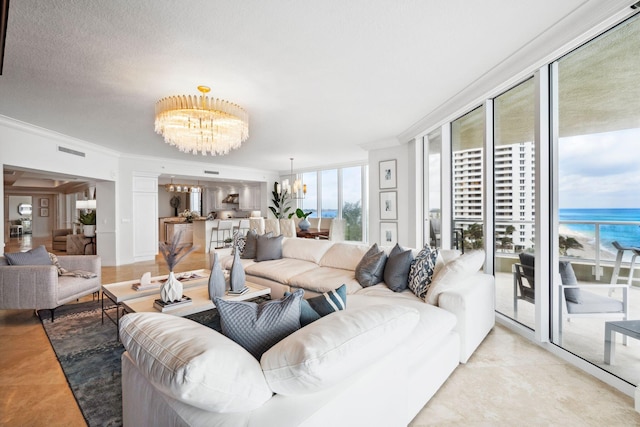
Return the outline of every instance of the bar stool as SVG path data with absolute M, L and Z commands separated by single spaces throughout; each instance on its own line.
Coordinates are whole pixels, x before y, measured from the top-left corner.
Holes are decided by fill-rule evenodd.
M 243 235 L 244 235 L 249 231 L 250 227 L 250 220 L 248 219 L 241 219 L 239 223 L 238 230 L 239 233 Z
M 229 239 L 232 235 L 233 222 L 228 220 L 219 220 L 217 229 L 212 230 L 211 236 L 209 244 L 209 252 L 211 252 L 211 244 L 215 241 L 218 247 L 220 247 L 220 243 L 224 243 L 224 240 L 228 237 Z M 214 239 L 214 230 L 215 230 L 215 240 Z M 222 239 L 220 237 L 222 232 Z

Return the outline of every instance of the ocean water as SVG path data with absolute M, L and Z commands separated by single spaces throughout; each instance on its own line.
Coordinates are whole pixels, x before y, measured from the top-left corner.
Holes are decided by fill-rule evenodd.
M 559 209 L 559 218 L 561 222 L 566 220 L 592 222 L 613 222 L 630 221 L 640 223 L 640 209 L 622 208 L 618 209 Z M 617 241 L 624 246 L 633 246 L 640 247 L 640 226 L 636 224 L 631 225 L 621 224 L 614 224 L 608 225 L 602 224 L 600 227 L 600 239 L 601 247 L 609 251 L 615 251 L 610 242 Z M 562 227 L 586 237 L 595 239 L 595 228 L 594 224 L 561 224 Z

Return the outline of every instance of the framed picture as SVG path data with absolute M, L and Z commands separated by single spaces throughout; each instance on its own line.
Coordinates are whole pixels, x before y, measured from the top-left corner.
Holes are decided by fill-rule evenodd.
M 40 198 L 40 207 L 44 207 L 48 208 L 49 206 L 49 199 L 47 198 Z
M 397 223 L 385 222 L 380 222 L 380 240 L 381 246 L 395 246 L 398 240 L 397 235 L 398 237 L 398 230 Z
M 380 220 L 397 220 L 397 192 L 393 191 L 388 192 L 380 192 Z
M 393 160 L 379 161 L 379 189 L 385 189 L 396 188 L 396 161 L 394 158 Z
M 43 217 L 48 217 L 49 215 L 49 213 L 48 208 L 40 208 L 40 216 Z

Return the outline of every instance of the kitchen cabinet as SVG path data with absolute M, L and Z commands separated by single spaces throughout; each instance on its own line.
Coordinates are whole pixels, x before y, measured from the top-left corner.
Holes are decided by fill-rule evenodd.
M 259 210 L 261 206 L 261 192 L 260 188 L 252 187 L 247 187 L 240 193 L 239 204 L 240 202 L 239 208 L 244 211 L 249 210 Z

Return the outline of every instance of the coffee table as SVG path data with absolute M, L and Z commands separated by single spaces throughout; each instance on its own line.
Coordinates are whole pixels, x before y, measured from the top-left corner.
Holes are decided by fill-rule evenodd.
M 215 308 L 215 306 L 209 297 L 207 284 L 185 289 L 184 294 L 192 299 L 192 303 L 179 308 L 174 309 L 164 313 L 179 316 L 186 316 Z M 141 312 L 160 312 L 153 305 L 156 298 L 158 298 L 158 294 L 123 301 L 122 305 L 126 313 Z M 250 289 L 242 295 L 234 295 L 226 294 L 222 299 L 233 301 L 243 301 L 252 299 L 270 294 L 270 288 L 252 283 L 246 281 L 245 285 Z
M 101 287 L 102 295 L 101 299 L 102 317 L 103 325 L 105 317 L 115 324 L 118 328 L 120 319 L 122 312 L 122 303 L 125 301 L 151 295 L 155 295 L 156 299 L 159 294 L 160 286 L 168 277 L 168 275 L 161 275 L 150 278 L 152 282 L 157 282 L 158 286 L 151 289 L 137 291 L 132 289 L 132 285 L 139 283 L 140 279 L 131 280 L 102 285 Z M 181 280 L 184 289 L 202 285 L 208 283 L 209 271 L 202 269 L 175 273 L 177 279 L 192 276 L 199 276 L 199 277 L 187 280 Z M 115 317 L 109 314 L 109 310 L 115 310 Z M 105 306 L 105 296 L 107 299 L 107 306 Z M 109 300 L 113 303 L 109 305 Z
M 605 322 L 605 336 L 604 359 L 605 364 L 613 365 L 615 356 L 615 331 L 623 335 L 623 342 L 626 346 L 626 337 L 628 336 L 636 339 L 640 339 L 640 320 L 625 320 L 621 321 L 611 321 Z

